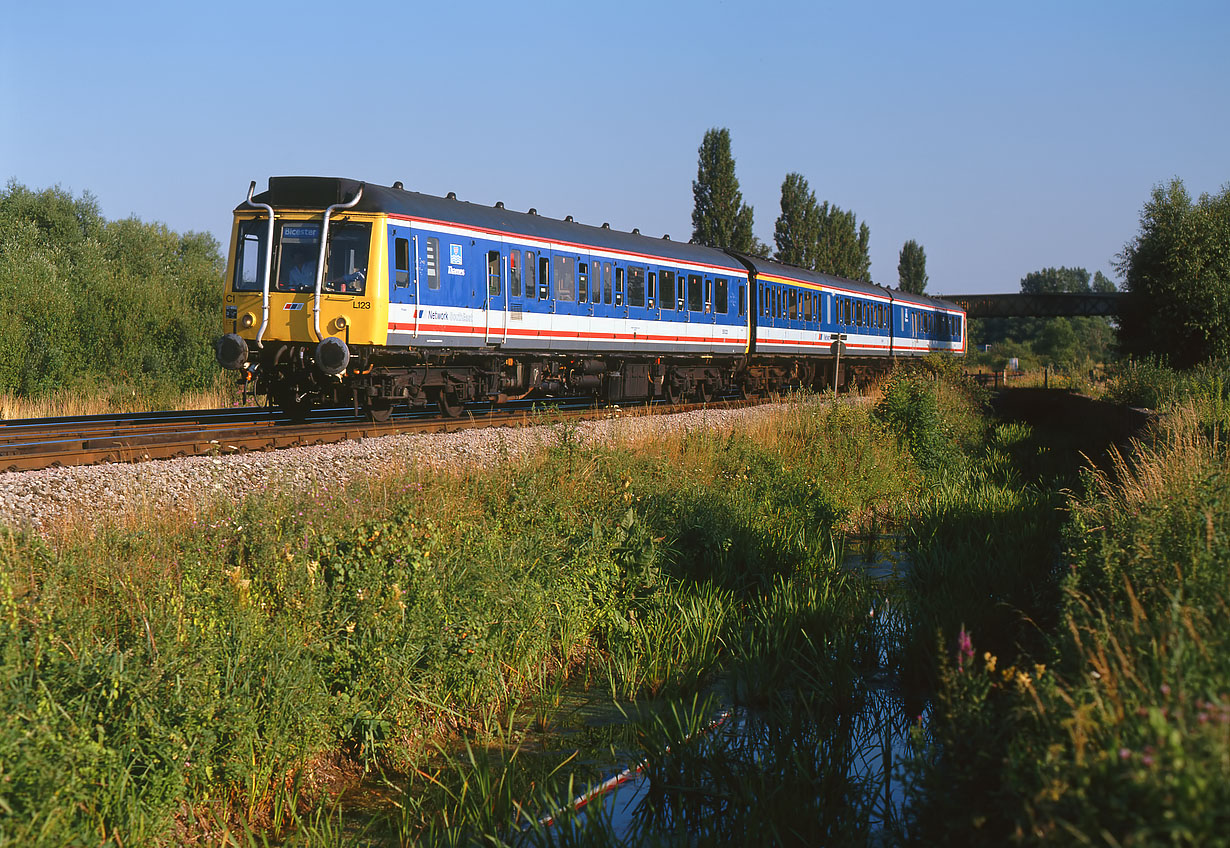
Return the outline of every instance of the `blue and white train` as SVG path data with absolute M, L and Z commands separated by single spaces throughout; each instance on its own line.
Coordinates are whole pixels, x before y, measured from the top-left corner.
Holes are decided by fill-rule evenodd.
M 546 217 L 446 198 L 338 178 L 273 177 L 266 192 L 253 193 L 236 210 L 226 282 L 224 332 L 216 353 L 222 367 L 242 371 L 255 388 L 296 417 L 318 403 L 352 403 L 381 420 L 397 405 L 436 406 L 446 415 L 459 415 L 465 403 L 536 396 L 591 395 L 609 402 L 698 399 L 733 393 L 753 395 L 790 387 L 843 385 L 852 374 L 882 369 L 895 359 L 938 351 L 958 355 L 965 351 L 964 312 L 954 304 L 716 249 Z

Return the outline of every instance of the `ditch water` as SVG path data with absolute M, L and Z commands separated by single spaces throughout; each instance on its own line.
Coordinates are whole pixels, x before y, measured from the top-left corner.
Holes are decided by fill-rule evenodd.
M 926 707 L 902 694 L 892 662 L 903 626 L 892 605 L 893 587 L 910 564 L 899 551 L 900 539 L 883 536 L 848 540 L 842 569 L 872 579 L 878 588 L 868 615 L 873 621 L 875 661 L 858 676 L 854 709 L 838 710 L 789 697 L 766 707 L 728 707 L 721 705 L 730 681 L 718 680 L 703 699 L 660 712 L 647 723 L 640 717 L 642 749 L 662 751 L 658 756 L 610 767 L 572 802 L 579 815 L 553 825 L 578 830 L 595 827 L 628 844 L 669 838 L 707 842 L 715 838 L 742 839 L 759 832 L 767 842 L 802 843 L 863 836 L 871 844 L 885 842 L 902 828 L 905 793 L 903 768 L 913 728 L 926 722 Z

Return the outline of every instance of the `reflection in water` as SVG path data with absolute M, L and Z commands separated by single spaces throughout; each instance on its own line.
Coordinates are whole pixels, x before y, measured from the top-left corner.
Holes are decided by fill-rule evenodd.
M 716 840 L 773 844 L 880 843 L 901 830 L 905 796 L 901 765 L 907 752 L 912 729 L 926 720 L 922 702 L 902 695 L 894 668 L 903 626 L 892 601 L 897 579 L 910 565 L 895 549 L 896 539 L 857 540 L 842 562 L 843 571 L 871 578 L 874 589 L 865 634 L 864 663 L 847 695 L 835 698 L 832 691 L 804 680 L 798 688 L 787 686 L 765 703 L 722 710 L 721 704 L 734 701 L 737 687 L 729 678 L 715 686 L 708 697 L 672 707 L 638 723 L 641 753 L 621 779 L 584 799 L 584 811 L 562 827 L 604 831 L 613 841 L 705 843 Z M 726 718 L 716 725 L 711 718 L 720 714 Z

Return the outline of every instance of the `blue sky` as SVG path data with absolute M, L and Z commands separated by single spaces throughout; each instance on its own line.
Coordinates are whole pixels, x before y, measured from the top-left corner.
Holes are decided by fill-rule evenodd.
M 819 198 L 852 210 L 871 227 L 872 279 L 895 286 L 898 250 L 911 237 L 925 246 L 932 293 L 1015 291 L 1026 272 L 1049 266 L 1081 266 L 1113 276 L 1112 258 L 1137 231 L 1139 212 L 1154 185 L 1178 175 L 1193 194 L 1219 191 L 1230 177 L 1230 2 L 839 3 L 745 2 L 496 3 L 340 2 L 77 3 L 0 0 L 0 179 L 95 194 L 107 216 L 139 218 L 228 238 L 231 212 L 251 181 L 282 173 L 345 176 L 507 206 L 657 235 L 688 238 L 698 145 L 708 127 L 729 127 L 744 198 L 755 207 L 757 236 L 770 243 L 785 173 L 802 172 Z

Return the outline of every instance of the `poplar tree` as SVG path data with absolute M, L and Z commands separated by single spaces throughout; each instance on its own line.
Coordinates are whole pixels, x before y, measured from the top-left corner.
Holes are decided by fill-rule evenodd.
M 926 258 L 924 248 L 912 239 L 905 242 L 899 254 L 898 270 L 899 274 L 899 287 L 901 291 L 920 295 L 924 293 L 928 279 L 926 271 Z
M 819 209 L 815 196 L 804 177 L 797 173 L 788 173 L 781 186 L 781 213 L 776 221 L 774 237 L 777 261 L 809 269 L 813 268 L 816 258 L 819 230 Z
M 819 206 L 817 249 L 814 269 L 853 280 L 870 281 L 869 228 L 866 223 L 859 224 L 853 212 L 845 211 L 825 201 Z
M 714 128 L 707 131 L 698 152 L 699 159 L 697 177 L 693 183 L 694 207 L 692 217 L 694 242 L 704 245 L 758 255 L 765 253 L 765 248 L 753 235 L 753 208 L 744 203 L 735 173 L 735 162 L 732 155 L 729 129 Z

